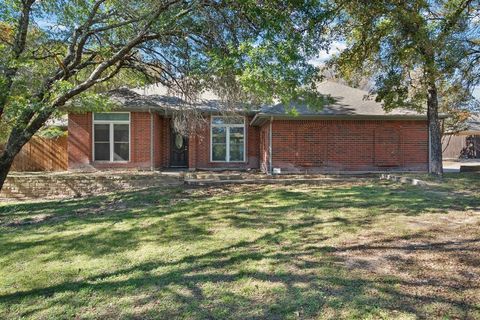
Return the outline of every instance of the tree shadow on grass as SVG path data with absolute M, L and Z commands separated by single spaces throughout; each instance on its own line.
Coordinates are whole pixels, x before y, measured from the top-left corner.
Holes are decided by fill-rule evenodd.
M 41 245 L 48 246 L 61 257 L 63 251 L 71 251 L 87 254 L 93 257 L 109 253 L 129 250 L 149 240 L 157 243 L 200 241 L 210 235 L 209 227 L 216 223 L 226 223 L 235 228 L 246 229 L 277 228 L 283 224 L 294 223 L 299 218 L 312 224 L 325 223 L 335 224 L 342 232 L 351 231 L 370 225 L 372 218 L 380 216 L 393 217 L 399 214 L 415 216 L 427 212 L 444 213 L 453 207 L 457 210 L 478 209 L 480 202 L 477 197 L 453 198 L 448 196 L 433 194 L 419 188 L 390 185 L 342 185 L 332 188 L 309 188 L 310 192 L 293 188 L 260 187 L 256 185 L 253 192 L 242 192 L 218 197 L 202 198 L 196 199 L 176 188 L 168 191 L 156 188 L 139 192 L 126 192 L 108 196 L 101 196 L 75 200 L 5 205 L 0 207 L 0 223 L 5 231 L 1 237 L 6 246 L 0 247 L 0 255 Z M 7 234 L 11 232 L 16 233 L 27 232 L 31 235 L 38 235 L 34 239 L 10 241 Z M 58 231 L 75 228 L 80 230 L 85 227 L 95 226 L 86 232 L 61 235 Z M 49 217 L 33 222 L 27 218 L 42 215 Z M 116 229 L 115 224 L 128 223 L 128 228 Z M 51 235 L 52 230 L 58 233 L 56 237 L 40 238 L 44 235 Z M 292 211 L 296 215 L 292 220 L 286 215 Z M 333 216 L 325 216 L 324 212 L 333 212 Z M 52 254 L 51 259 L 58 258 Z M 148 219 L 152 219 L 147 223 L 143 223 Z
M 332 188 L 312 188 L 307 192 L 293 188 L 262 187 L 254 190 L 230 193 L 220 197 L 200 198 L 190 197 L 177 190 L 166 195 L 155 195 L 156 190 L 146 194 L 124 193 L 117 195 L 126 205 L 105 210 L 102 214 L 85 213 L 79 216 L 74 211 L 108 203 L 112 198 L 106 197 L 70 201 L 66 207 L 59 207 L 62 203 L 26 204 L 20 209 L 27 215 L 48 211 L 62 215 L 62 219 L 46 221 L 36 226 L 65 229 L 101 225 L 90 232 L 66 235 L 51 239 L 18 240 L 8 241 L 9 235 L 35 232 L 33 225 L 6 226 L 0 255 L 5 256 L 17 251 L 44 246 L 55 252 L 54 259 L 68 259 L 67 254 L 86 254 L 96 258 L 108 253 L 120 253 L 150 242 L 167 246 L 175 241 L 184 243 L 208 241 L 211 235 L 211 228 L 224 225 L 235 230 L 267 230 L 252 240 L 229 242 L 200 254 L 186 254 L 172 261 L 159 257 L 153 261 L 144 262 L 52 285 L 0 295 L 0 305 L 21 305 L 22 301 L 39 301 L 36 307 L 24 312 L 22 316 L 34 316 L 55 306 L 70 306 L 74 297 L 87 297 L 82 303 L 88 303 L 88 297 L 93 293 L 110 301 L 118 299 L 130 299 L 131 306 L 126 310 L 113 309 L 112 314 L 97 314 L 97 317 L 135 317 L 174 318 L 179 317 L 202 318 L 312 318 L 323 314 L 331 318 L 340 317 L 395 316 L 397 311 L 420 317 L 428 317 L 427 305 L 443 305 L 445 313 L 467 318 L 480 314 L 479 306 L 467 299 L 443 295 L 434 290 L 430 293 L 414 294 L 400 288 L 432 288 L 439 291 L 452 290 L 448 283 L 431 279 L 427 282 L 384 276 L 373 277 L 346 268 L 343 260 L 335 254 L 344 250 L 358 250 L 362 251 L 395 249 L 397 238 L 377 244 L 351 246 L 347 248 L 335 246 L 322 246 L 322 242 L 330 240 L 332 235 L 325 232 L 325 228 L 336 228 L 338 233 L 370 226 L 372 216 L 394 217 L 399 214 L 416 216 L 426 212 L 442 213 L 452 207 L 451 198 L 439 196 L 417 188 L 366 185 L 362 186 L 339 186 Z M 459 246 L 453 248 L 447 243 L 440 242 L 434 245 L 417 246 L 410 249 L 443 251 L 447 254 L 467 253 L 466 247 Z M 470 198 L 455 205 L 465 210 L 478 207 L 478 199 Z M 129 228 L 116 230 L 114 226 L 118 222 L 129 223 Z M 2 207 L 2 215 L 7 215 L 14 210 Z M 457 290 L 474 290 L 473 285 L 469 287 Z M 415 239 L 416 235 L 408 235 L 409 240 Z
M 58 285 L 0 296 L 0 303 L 15 303 L 28 298 L 48 298 L 58 294 L 68 297 L 84 291 L 107 296 L 112 299 L 141 292 L 146 293 L 142 303 L 147 305 L 149 300 L 159 302 L 157 296 L 159 291 L 170 296 L 174 303 L 171 308 L 167 308 L 160 318 L 182 316 L 183 311 L 195 318 L 282 318 L 294 315 L 307 318 L 314 317 L 327 310 L 332 313 L 332 317 L 341 316 L 347 310 L 349 317 L 363 317 L 378 314 L 379 309 L 392 315 L 399 312 L 427 318 L 424 307 L 428 304 L 441 304 L 448 307 L 453 314 L 468 317 L 480 312 L 479 306 L 459 298 L 445 297 L 435 291 L 425 294 L 411 293 L 398 289 L 400 285 L 412 288 L 428 287 L 439 291 L 452 290 L 471 290 L 479 285 L 464 288 L 452 287 L 441 281 L 403 280 L 390 277 L 378 277 L 372 278 L 346 270 L 334 256 L 312 247 L 306 249 L 303 244 L 292 245 L 288 251 L 275 249 L 276 239 L 285 233 L 294 230 L 301 232 L 310 227 L 309 223 L 292 225 L 250 241 L 244 241 L 199 255 L 188 255 L 176 261 L 146 263 L 89 277 L 78 281 L 65 282 Z M 241 286 L 248 280 L 261 284 L 266 283 L 277 285 L 281 290 L 276 293 L 267 292 L 266 301 L 258 300 L 255 295 L 249 296 L 235 290 L 235 286 Z M 252 262 L 269 260 L 277 267 L 288 267 L 288 271 L 280 268 L 275 271 L 243 270 L 237 266 L 247 261 Z M 462 250 L 462 246 L 457 246 L 454 253 L 447 247 L 451 243 L 437 243 L 420 249 L 450 252 L 454 254 Z M 155 314 L 155 307 L 135 313 L 131 316 L 141 317 Z M 207 284 L 219 286 L 217 292 L 204 292 Z M 344 250 L 362 250 L 361 246 Z M 170 267 L 162 272 L 165 267 Z
M 34 229 L 43 223 L 62 223 L 66 221 L 78 220 L 86 222 L 128 218 L 125 214 L 136 211 L 144 217 L 149 214 L 153 215 L 178 213 L 193 209 L 197 215 L 210 211 L 231 211 L 236 216 L 241 208 L 248 208 L 251 212 L 251 221 L 268 213 L 275 214 L 296 210 L 305 211 L 315 209 L 321 210 L 368 209 L 372 208 L 379 214 L 392 214 L 401 213 L 409 215 L 416 215 L 428 212 L 444 212 L 449 209 L 464 210 L 480 208 L 480 196 L 467 196 L 460 198 L 454 194 L 446 194 L 414 187 L 391 185 L 373 185 L 338 186 L 331 188 L 322 188 L 311 187 L 314 192 L 296 191 L 281 187 L 252 186 L 254 192 L 231 193 L 223 197 L 196 198 L 187 194 L 182 194 L 182 189 L 176 188 L 169 190 L 154 188 L 131 192 L 120 192 L 113 195 L 109 195 L 59 201 L 17 203 L 0 205 L 0 226 L 28 228 Z M 12 218 L 33 216 L 37 214 L 48 215 L 47 219 L 15 223 L 11 223 Z M 172 199 L 184 200 L 172 203 Z

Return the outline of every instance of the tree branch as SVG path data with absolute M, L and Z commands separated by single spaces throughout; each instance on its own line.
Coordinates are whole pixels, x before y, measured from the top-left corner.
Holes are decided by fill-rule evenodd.
M 131 51 L 135 47 L 145 42 L 156 38 L 151 35 L 147 36 L 147 33 L 151 26 L 162 13 L 175 3 L 178 1 L 173 0 L 159 7 L 145 24 L 141 31 L 132 39 L 111 57 L 99 64 L 86 80 L 53 101 L 51 105 L 52 108 L 56 108 L 64 105 L 66 101 L 94 85 L 100 79 L 103 72 L 110 67 L 116 64 L 126 57 Z
M 457 23 L 459 18 L 464 11 L 466 9 L 467 9 L 474 0 L 466 0 L 459 6 L 458 7 L 451 16 L 446 22 L 447 23 L 443 26 L 441 31 L 438 37 L 438 42 L 443 42 L 443 39 L 448 35 L 451 30 Z
M 30 22 L 30 16 L 31 10 L 35 0 L 26 0 L 22 2 L 22 9 L 20 17 L 18 23 L 17 31 L 14 38 L 12 52 L 13 50 L 13 61 L 18 60 L 22 54 L 25 50 L 28 29 Z M 14 79 L 17 74 L 18 70 L 18 66 L 8 67 L 5 72 L 6 83 L 0 94 L 0 120 L 12 88 Z

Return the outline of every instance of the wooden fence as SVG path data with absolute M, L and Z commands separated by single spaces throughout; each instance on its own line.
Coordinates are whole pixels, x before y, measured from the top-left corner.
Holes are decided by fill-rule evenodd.
M 22 149 L 18 155 L 16 156 L 12 166 L 11 171 L 62 171 L 67 170 L 68 165 L 67 146 L 67 137 L 62 137 L 50 139 L 39 137 L 33 137 Z M 0 146 L 0 151 L 4 147 Z

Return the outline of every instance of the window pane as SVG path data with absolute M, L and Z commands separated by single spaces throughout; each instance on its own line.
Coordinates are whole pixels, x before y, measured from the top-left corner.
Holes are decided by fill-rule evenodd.
M 244 124 L 244 117 L 238 117 L 232 116 L 234 117 L 220 117 L 216 116 L 218 117 L 212 117 L 212 124 L 216 125 L 229 124 Z
M 224 118 L 222 117 L 212 117 L 212 124 L 218 125 L 219 124 L 224 124 L 225 122 L 224 123 Z
M 226 143 L 226 128 L 222 127 L 212 127 L 212 143 Z
M 242 144 L 230 144 L 230 161 L 244 161 L 244 145 Z
M 181 134 L 177 133 L 175 136 L 174 145 L 175 143 L 175 148 L 179 150 L 183 150 L 182 149 L 184 145 L 184 138 Z
M 242 127 L 238 128 L 230 128 L 230 143 L 233 144 L 243 144 L 244 138 L 244 128 Z
M 94 134 L 95 142 L 109 142 L 109 134 L 110 136 L 109 129 L 109 124 L 95 124 L 94 127 Z
M 226 161 L 226 145 L 224 144 L 214 144 L 212 147 L 212 160 L 215 161 Z
M 226 120 L 227 123 L 230 124 L 236 124 L 243 125 L 244 123 L 244 117 L 228 117 Z
M 110 150 L 109 146 L 110 146 L 108 142 L 107 143 L 103 142 L 95 142 L 94 146 L 95 148 L 94 152 L 95 154 L 95 161 L 110 161 Z
M 101 121 L 129 121 L 129 113 L 94 113 L 94 120 Z
M 127 143 L 114 143 L 114 161 L 129 161 L 129 144 Z
M 244 159 L 244 129 L 243 127 L 237 128 L 233 127 L 229 129 L 230 131 L 230 161 L 243 161 Z
M 114 142 L 129 142 L 129 125 L 127 124 L 114 124 Z

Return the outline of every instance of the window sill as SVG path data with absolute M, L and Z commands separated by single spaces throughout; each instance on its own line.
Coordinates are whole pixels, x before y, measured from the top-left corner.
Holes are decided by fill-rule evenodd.
M 211 161 L 208 163 L 215 164 L 245 164 L 248 162 L 246 161 Z
M 130 163 L 130 161 L 101 161 L 95 160 L 91 163 L 96 164 L 123 164 Z

